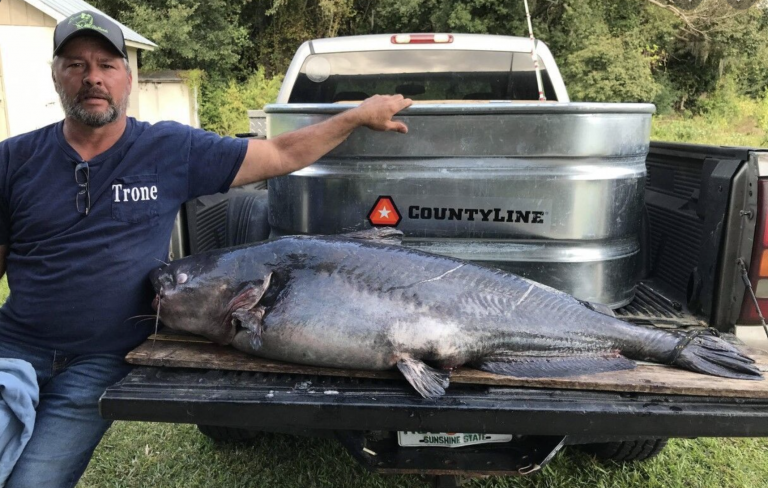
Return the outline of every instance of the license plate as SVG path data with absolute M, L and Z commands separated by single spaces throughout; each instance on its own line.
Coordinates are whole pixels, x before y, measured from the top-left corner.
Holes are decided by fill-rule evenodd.
M 444 447 L 453 448 L 479 444 L 508 442 L 512 440 L 512 435 L 502 434 L 453 433 L 436 433 L 420 432 L 398 431 L 398 442 L 400 446 L 407 447 Z

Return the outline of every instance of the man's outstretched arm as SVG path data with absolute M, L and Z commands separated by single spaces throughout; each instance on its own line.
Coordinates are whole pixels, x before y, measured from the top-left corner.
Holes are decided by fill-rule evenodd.
M 376 130 L 406 133 L 408 128 L 402 123 L 391 120 L 395 114 L 411 105 L 412 101 L 399 95 L 391 96 L 383 96 L 377 95 L 366 100 L 357 107 L 341 113 L 323 122 L 281 135 L 269 140 L 251 140 L 242 165 L 231 186 L 238 186 L 290 173 L 310 165 L 342 142 L 357 128 L 363 126 Z

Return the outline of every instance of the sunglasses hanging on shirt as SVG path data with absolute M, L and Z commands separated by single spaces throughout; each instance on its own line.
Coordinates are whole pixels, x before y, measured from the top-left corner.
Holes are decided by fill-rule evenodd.
M 89 213 L 91 204 L 89 186 L 89 167 L 88 163 L 83 161 L 75 166 L 75 180 L 79 187 L 76 197 L 76 207 L 78 212 L 87 216 Z

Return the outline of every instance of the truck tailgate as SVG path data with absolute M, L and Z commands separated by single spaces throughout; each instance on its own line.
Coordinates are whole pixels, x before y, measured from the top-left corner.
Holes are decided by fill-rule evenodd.
M 453 385 L 439 401 L 422 400 L 406 382 L 385 380 L 287 374 L 174 368 L 139 367 L 126 378 L 106 391 L 100 402 L 101 414 L 106 419 L 202 424 L 277 431 L 282 426 L 294 429 L 448 431 L 504 433 L 535 435 L 673 437 L 724 436 L 768 436 L 768 399 L 755 399 L 525 388 L 472 385 Z

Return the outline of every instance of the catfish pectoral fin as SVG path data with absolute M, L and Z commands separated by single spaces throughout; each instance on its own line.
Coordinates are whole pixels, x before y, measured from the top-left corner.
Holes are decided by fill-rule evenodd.
M 269 287 L 273 273 L 269 272 L 263 280 L 259 280 L 248 284 L 236 297 L 232 299 L 228 305 L 228 309 L 233 311 L 231 314 L 233 325 L 239 325 L 248 331 L 249 342 L 254 352 L 262 346 L 262 320 L 265 312 L 265 308 L 257 305 Z
M 696 332 L 688 335 L 676 346 L 668 363 L 676 366 L 697 372 L 734 379 L 762 380 L 763 376 L 759 369 L 754 365 L 754 360 L 745 355 L 736 347 L 713 335 L 705 335 L 707 332 Z
M 264 307 L 258 307 L 254 309 L 241 309 L 233 312 L 232 317 L 240 322 L 240 326 L 247 330 L 250 344 L 254 351 L 259 349 L 262 344 L 262 339 L 263 325 L 262 321 L 265 311 Z
M 525 378 L 564 377 L 634 369 L 636 365 L 633 360 L 614 354 L 598 355 L 552 356 L 554 355 L 534 356 L 525 355 L 490 358 L 471 364 L 475 368 L 495 374 Z
M 228 305 L 228 310 L 249 309 L 255 307 L 264 295 L 270 286 L 273 274 L 271 271 L 264 279 L 255 281 L 247 284 L 230 302 Z
M 432 399 L 445 395 L 445 390 L 449 385 L 450 372 L 435 369 L 427 365 L 422 361 L 410 358 L 404 358 L 397 361 L 397 366 L 400 371 L 414 388 L 425 398 Z

